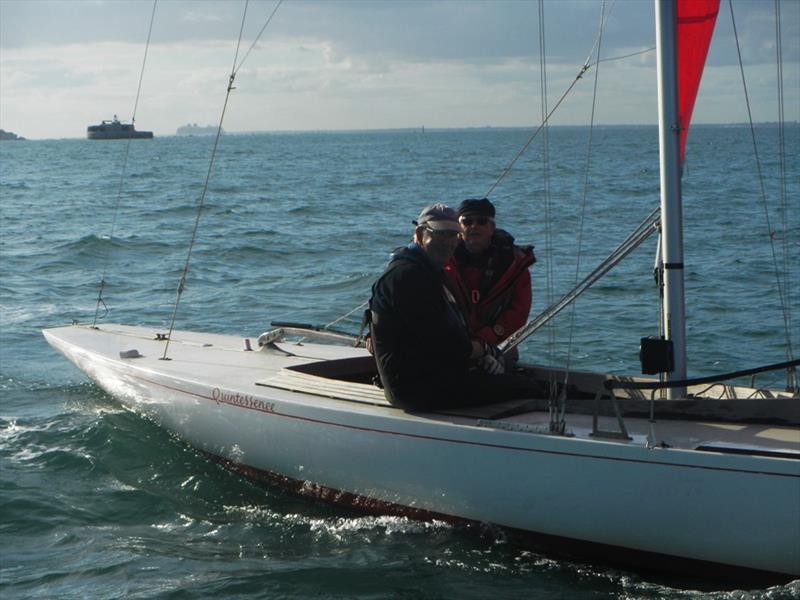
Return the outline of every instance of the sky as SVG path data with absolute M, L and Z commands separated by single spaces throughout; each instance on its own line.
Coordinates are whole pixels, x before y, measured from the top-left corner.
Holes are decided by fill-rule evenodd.
M 222 126 L 229 132 L 260 131 L 533 126 L 542 120 L 539 2 L 520 0 L 395 0 L 391 1 L 285 0 L 239 69 Z M 245 5 L 237 0 L 158 0 L 138 103 L 136 99 L 153 7 L 151 0 L 0 0 L 0 128 L 31 139 L 85 137 L 86 126 L 117 115 L 126 122 L 135 114 L 137 128 L 169 136 L 185 123 L 217 124 L 220 120 Z M 654 47 L 653 2 L 642 0 L 545 0 L 543 4 L 547 102 L 551 108 L 575 78 L 597 39 L 601 14 L 608 13 L 600 44 L 601 58 L 615 58 Z M 654 124 L 656 120 L 655 51 L 603 62 L 588 71 L 552 117 L 552 125 L 580 125 L 590 122 L 595 72 L 599 75 L 594 119 L 596 124 Z M 732 1 L 754 121 L 778 121 L 775 0 L 736 0 Z M 727 0 L 723 0 L 693 119 L 695 123 L 746 122 L 747 113 Z M 785 119 L 800 120 L 800 0 L 780 0 Z M 253 0 L 248 4 L 239 62 L 278 3 L 274 0 Z

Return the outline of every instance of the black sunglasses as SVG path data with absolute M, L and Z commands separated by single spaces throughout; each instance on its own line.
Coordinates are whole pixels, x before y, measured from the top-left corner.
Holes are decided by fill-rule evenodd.
M 482 217 L 461 217 L 460 222 L 463 226 L 468 227 L 474 224 L 482 226 L 486 225 L 493 220 L 489 217 Z

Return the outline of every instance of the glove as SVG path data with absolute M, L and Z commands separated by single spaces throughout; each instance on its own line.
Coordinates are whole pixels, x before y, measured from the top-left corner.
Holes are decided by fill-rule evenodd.
M 497 375 L 502 374 L 506 371 L 501 357 L 499 361 L 493 354 L 486 354 L 477 361 L 478 366 L 485 372 L 491 375 Z

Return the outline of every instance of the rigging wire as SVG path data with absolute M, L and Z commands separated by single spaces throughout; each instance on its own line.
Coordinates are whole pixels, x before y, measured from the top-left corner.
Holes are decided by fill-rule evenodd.
M 547 124 L 552 116 L 583 75 L 591 66 L 587 61 L 581 68 L 573 81 L 559 99 L 553 109 L 543 118 L 542 122 L 532 134 L 523 146 L 513 158 L 494 183 L 490 187 L 484 196 L 488 198 L 500 183 L 508 174 L 519 159 L 525 152 L 533 141 Z
M 759 156 L 749 98 L 741 53 L 732 2 L 728 0 L 734 36 L 747 111 L 754 156 L 758 175 L 763 210 L 768 232 L 768 236 L 770 243 L 771 254 L 784 323 L 784 328 L 786 339 L 786 355 L 789 360 L 794 358 L 789 331 L 789 310 L 786 304 L 787 295 L 783 290 L 775 247 L 774 236 L 770 220 L 763 173 Z M 793 368 L 787 371 L 790 386 L 794 384 L 796 376 Z M 789 235 L 785 230 L 784 235 Z
M 781 225 L 784 233 L 782 237 L 783 247 L 783 263 L 785 302 L 787 309 L 786 321 L 787 335 L 791 340 L 793 331 L 790 274 L 790 252 L 788 219 L 789 207 L 786 190 L 786 156 L 783 72 L 781 15 L 780 8 L 780 0 L 775 0 L 775 13 L 777 84 L 778 121 L 780 186 Z M 797 383 L 795 371 L 790 371 L 790 378 L 795 380 L 788 382 L 790 388 L 797 389 Z M 787 354 L 787 358 L 792 359 L 791 355 Z
M 111 246 L 113 241 L 122 195 L 127 168 L 129 152 L 132 139 L 130 136 L 125 147 L 115 207 L 113 214 L 108 243 L 103 260 L 103 269 L 99 286 L 97 302 L 92 327 L 96 327 L 99 316 L 99 311 L 102 304 L 105 311 L 103 317 L 108 313 L 108 309 L 103 299 L 103 293 L 106 282 L 106 276 Z M 137 89 L 131 121 L 133 127 L 136 117 L 142 86 L 143 77 L 149 48 L 156 9 L 158 0 L 154 0 L 147 37 Z
M 598 41 L 596 48 L 598 58 L 594 76 L 592 100 L 584 177 L 584 181 L 578 235 L 578 244 L 576 254 L 574 285 L 577 286 L 579 280 L 580 272 L 586 210 L 588 202 L 589 177 L 591 169 L 592 146 L 599 77 L 599 67 L 603 33 L 604 28 L 606 4 L 604 0 L 601 6 L 601 15 L 599 24 Z M 565 400 L 570 371 L 571 355 L 575 326 L 576 302 L 572 302 L 570 309 L 567 348 L 566 363 L 564 369 L 564 380 L 561 395 L 563 404 Z
M 168 360 L 167 355 L 181 297 L 184 290 L 193 248 L 196 241 L 201 217 L 222 130 L 223 123 L 229 99 L 234 86 L 236 74 L 272 19 L 283 0 L 279 0 L 272 12 L 240 63 L 237 65 L 246 19 L 249 0 L 246 0 L 244 8 L 233 63 L 216 135 L 207 171 L 204 186 L 197 205 L 197 212 L 187 254 L 176 292 L 176 298 L 169 329 L 166 339 L 162 360 Z
M 603 59 L 599 59 L 594 63 L 595 65 L 600 63 L 620 60 L 628 58 L 635 56 L 642 55 L 656 50 L 656 46 L 652 46 L 652 47 L 639 51 L 620 56 L 607 58 Z
M 285 0 L 278 0 L 276 5 L 247 51 L 238 66 L 234 68 L 233 73 L 235 75 L 247 59 L 249 55 L 254 48 L 264 32 L 269 25 L 277 11 Z M 237 49 L 237 55 L 238 53 L 238 47 Z
M 494 183 L 490 187 L 484 196 L 488 198 L 494 190 L 508 174 L 519 159 L 526 151 L 533 141 L 548 123 L 550 119 L 578 82 L 590 68 L 597 65 L 597 61 L 591 62 L 592 57 L 599 44 L 599 36 L 595 41 L 586 59 L 573 80 L 556 103 L 552 110 L 542 119 L 542 123 L 536 128 L 529 138 L 503 171 Z M 644 50 L 618 57 L 605 59 L 604 62 L 615 60 L 619 60 L 652 51 L 655 48 L 649 48 Z M 609 8 L 609 15 L 611 11 Z
M 550 190 L 549 141 L 549 128 L 547 121 L 548 105 L 546 55 L 546 39 L 544 23 L 544 0 L 539 0 L 538 7 L 539 60 L 541 108 L 541 117 L 543 125 L 542 156 L 542 179 L 544 200 L 545 230 L 545 251 L 548 257 L 546 264 L 546 285 L 548 306 L 553 304 L 555 283 L 554 281 L 552 226 L 552 206 Z M 548 385 L 548 403 L 551 432 L 560 431 L 560 427 L 556 402 L 556 383 L 553 370 L 551 370 Z M 555 322 L 550 322 L 547 331 L 547 346 L 550 366 L 554 366 L 557 334 Z

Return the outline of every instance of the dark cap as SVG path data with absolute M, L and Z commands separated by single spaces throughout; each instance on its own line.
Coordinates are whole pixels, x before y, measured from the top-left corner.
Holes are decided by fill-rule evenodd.
M 455 210 L 443 204 L 440 203 L 429 206 L 424 209 L 413 223 L 418 226 L 425 226 L 435 230 L 445 230 L 460 231 L 460 227 L 458 221 L 458 216 Z
M 495 206 L 486 198 L 480 199 L 467 199 L 461 202 L 458 208 L 458 216 L 481 216 L 493 218 L 495 217 Z

